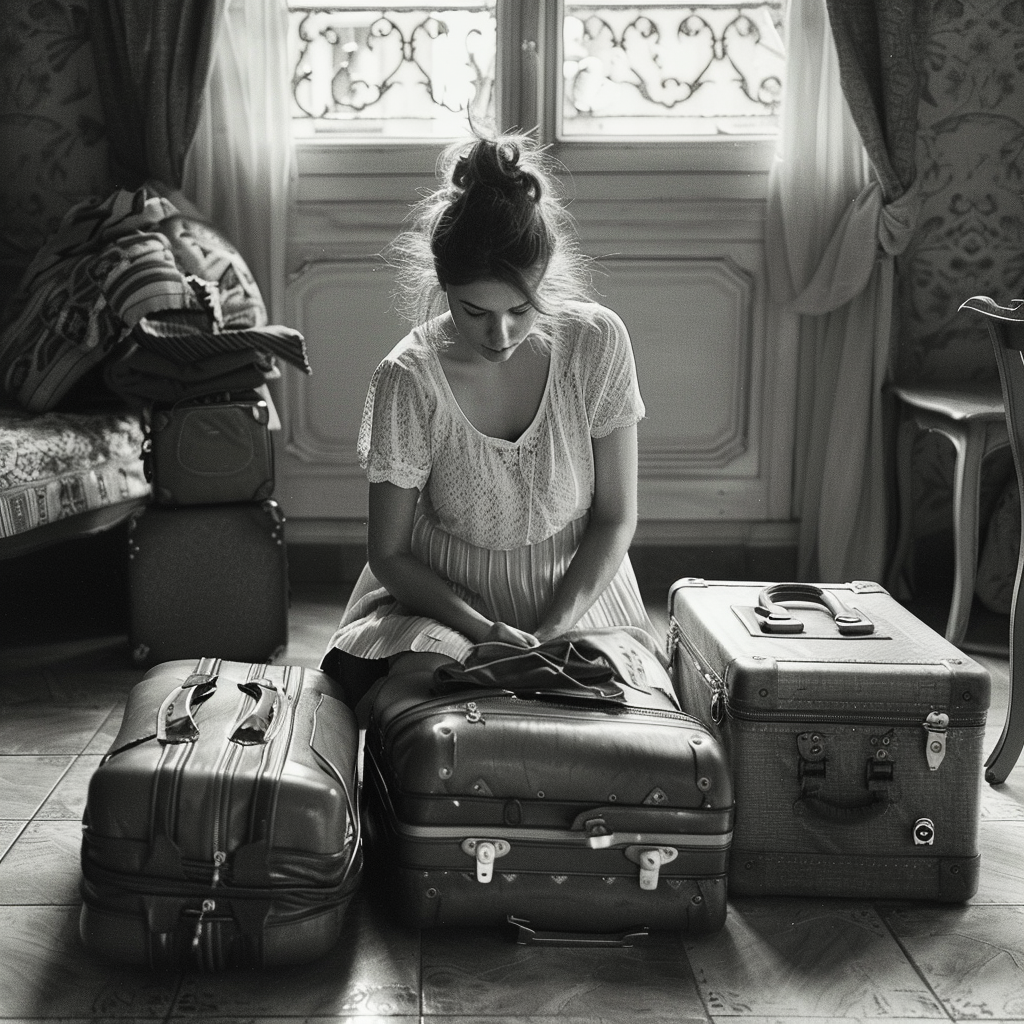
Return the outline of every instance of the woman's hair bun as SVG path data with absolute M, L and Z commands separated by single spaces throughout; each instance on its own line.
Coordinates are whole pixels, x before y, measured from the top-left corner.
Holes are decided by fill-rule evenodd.
M 525 164 L 523 150 L 516 141 L 506 138 L 478 140 L 473 147 L 456 161 L 451 177 L 453 185 L 467 192 L 477 187 L 483 187 L 504 194 L 515 192 L 521 193 L 532 202 L 539 202 L 543 193 L 540 177 Z

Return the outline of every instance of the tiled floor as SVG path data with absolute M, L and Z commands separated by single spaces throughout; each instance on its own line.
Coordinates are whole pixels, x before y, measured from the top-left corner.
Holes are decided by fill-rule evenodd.
M 665 1022 L 716 1021 L 781 1022 L 953 1020 L 1024 1021 L 1024 767 L 1018 767 L 1004 787 L 984 789 L 981 833 L 983 864 L 980 891 L 966 906 L 785 899 L 732 899 L 724 930 L 703 938 L 665 936 L 628 950 L 517 947 L 503 931 L 409 931 L 381 916 L 364 896 L 356 901 L 347 935 L 328 957 L 307 967 L 274 972 L 152 974 L 106 966 L 81 949 L 77 935 L 80 823 L 87 779 L 112 738 L 128 690 L 141 673 L 126 666 L 122 651 L 82 646 L 75 661 L 30 668 L 0 656 L 0 938 L 0 1021 L 85 1020 L 321 1021 L 351 1017 L 369 1020 L 443 1022 Z M 309 593 L 292 603 L 290 647 L 282 659 L 312 666 L 340 611 L 341 594 Z M 998 734 L 1006 701 L 1007 661 L 987 657 L 998 697 L 990 718 L 989 748 Z

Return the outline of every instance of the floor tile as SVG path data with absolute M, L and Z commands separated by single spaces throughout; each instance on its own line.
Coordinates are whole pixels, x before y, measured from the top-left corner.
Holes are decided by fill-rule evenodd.
M 26 1019 L 67 1018 L 134 1020 L 138 1021 L 163 1018 L 169 1009 L 177 983 L 177 976 L 127 970 L 102 963 L 82 948 L 78 936 L 78 908 L 49 907 L 0 907 L 0 962 L 3 966 L 3 983 L 0 987 L 0 1018 Z
M 89 782 L 101 760 L 100 755 L 81 755 L 76 759 L 37 813 L 36 820 L 72 820 L 78 822 L 82 820 L 86 802 Z
M 681 943 L 621 948 L 534 947 L 517 945 L 506 931 L 477 929 L 435 929 L 422 932 L 423 962 L 423 1015 L 442 1015 L 513 1019 L 543 1017 L 596 1021 L 647 1021 L 703 1019 L 703 1011 L 691 974 Z
M 922 975 L 956 1020 L 1024 1021 L 1024 907 L 971 906 L 951 908 L 910 908 L 893 910 L 887 916 L 887 921 Z
M 49 796 L 73 762 L 73 756 L 0 755 L 0 819 L 31 819 Z
M 0 858 L 1 860 L 23 829 L 27 826 L 28 821 L 22 821 L 0 820 Z
M 286 1016 L 414 1016 L 419 1013 L 419 934 L 382 918 L 361 892 L 353 901 L 343 937 L 335 949 L 322 959 L 304 966 L 259 972 L 234 969 L 217 976 L 187 972 L 174 1011 L 177 1017 L 207 1020 L 221 1016 L 267 1017 Z
M 1003 784 L 993 786 L 986 783 L 983 787 L 981 801 L 981 819 L 1024 820 L 1024 763 L 1018 763 Z
M 0 862 L 0 892 L 5 905 L 79 905 L 81 832 L 80 823 L 73 821 L 30 822 Z
M 981 904 L 1024 904 L 1024 872 L 1022 868 L 1022 855 L 1024 851 L 1024 820 L 983 820 L 979 830 L 979 841 L 981 852 L 981 867 L 978 892 L 971 901 L 972 905 Z
M 723 931 L 685 944 L 707 1010 L 714 1018 L 729 1017 L 922 1018 L 943 1019 L 946 1015 L 896 944 L 879 915 L 869 906 L 860 902 L 796 900 L 733 900 Z
M 38 755 L 79 754 L 85 749 L 107 718 L 111 709 L 110 705 L 88 708 L 77 708 L 72 715 L 67 707 L 47 704 L 34 704 L 18 709 L 17 715 L 9 712 L 0 720 L 0 755 Z

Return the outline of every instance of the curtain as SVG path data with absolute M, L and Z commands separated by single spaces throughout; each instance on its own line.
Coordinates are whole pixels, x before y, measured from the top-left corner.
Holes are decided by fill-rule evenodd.
M 288 13 L 285 0 L 227 0 L 213 53 L 212 66 L 192 147 L 186 160 L 183 189 L 203 213 L 238 247 L 254 274 L 266 302 L 271 323 L 282 323 L 288 211 L 295 178 L 295 159 L 291 125 L 291 78 L 287 42 Z
M 910 242 L 920 204 L 913 173 L 917 91 L 916 64 L 910 60 L 912 5 L 892 0 L 876 0 L 836 0 L 832 25 L 823 0 L 791 0 L 787 21 L 786 91 L 778 150 L 770 176 L 766 239 L 771 295 L 798 318 L 801 360 L 800 395 L 810 397 L 799 413 L 795 506 L 800 520 L 799 577 L 833 582 L 884 578 L 888 529 L 886 473 L 888 441 L 883 411 L 883 386 L 889 373 L 894 303 L 895 256 Z M 832 37 L 835 24 L 843 43 Z
M 110 149 L 112 169 L 116 183 L 132 190 L 148 179 L 157 179 L 174 188 L 180 187 L 185 160 L 199 117 L 199 107 L 206 85 L 215 33 L 226 0 L 89 0 L 89 29 L 95 52 L 98 81 Z

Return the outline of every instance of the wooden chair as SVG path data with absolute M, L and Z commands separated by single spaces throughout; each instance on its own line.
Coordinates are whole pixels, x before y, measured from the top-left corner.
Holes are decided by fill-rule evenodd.
M 1000 380 L 1010 445 L 1017 474 L 1018 486 L 1024 496 L 1024 299 L 1013 300 L 1009 307 L 1001 307 L 988 297 L 976 295 L 963 303 L 960 308 L 984 316 L 992 339 Z M 1024 746 L 1024 595 L 1021 590 L 1024 579 L 1024 543 L 1018 557 L 1010 621 L 1009 671 L 1010 691 L 1006 718 L 1001 736 L 986 762 L 986 780 L 993 785 L 1004 782 L 1017 761 Z
M 900 508 L 898 538 L 887 581 L 888 588 L 897 596 L 905 595 L 904 579 L 909 573 L 908 562 L 913 534 L 912 453 L 917 430 L 939 432 L 953 444 L 956 453 L 953 491 L 954 575 L 952 599 L 944 637 L 959 647 L 966 634 L 975 590 L 979 542 L 979 510 L 982 467 L 987 456 L 1009 444 L 1003 401 L 998 386 L 959 389 L 906 385 L 892 387 L 893 394 L 899 399 L 900 420 L 896 459 Z

